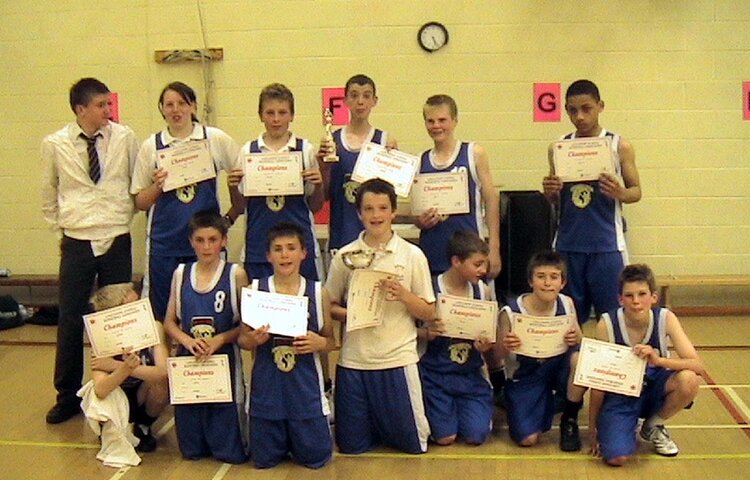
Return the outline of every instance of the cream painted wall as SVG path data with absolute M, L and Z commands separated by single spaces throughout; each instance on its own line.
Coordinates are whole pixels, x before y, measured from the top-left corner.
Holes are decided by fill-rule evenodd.
M 505 189 L 538 189 L 546 169 L 546 144 L 571 129 L 569 123 L 532 123 L 532 84 L 539 81 L 568 83 L 583 76 L 599 83 L 606 106 L 601 124 L 628 137 L 635 145 L 644 194 L 642 202 L 626 207 L 632 260 L 650 262 L 658 273 L 750 273 L 750 123 L 741 120 L 741 81 L 750 79 L 750 3 L 730 0 L 655 1 L 640 0 L 578 1 L 328 0 L 205 0 L 37 1 L 5 0 L 0 3 L 0 112 L 0 129 L 6 133 L 0 148 L 0 264 L 18 273 L 55 273 L 58 260 L 56 240 L 45 226 L 40 210 L 38 168 L 40 139 L 74 118 L 67 104 L 67 87 L 82 76 L 97 76 L 121 95 L 121 117 L 142 139 L 164 125 L 156 109 L 157 95 L 165 83 L 180 79 L 196 87 L 201 101 L 206 97 L 199 64 L 159 65 L 153 61 L 153 50 L 202 47 L 200 9 L 208 46 L 224 48 L 224 60 L 214 65 L 213 106 L 217 125 L 242 143 L 258 134 L 257 96 L 263 85 L 275 81 L 286 83 L 297 95 L 295 132 L 317 141 L 321 133 L 319 111 L 321 87 L 341 85 L 353 73 L 365 72 L 377 80 L 380 102 L 372 118 L 375 124 L 394 133 L 402 149 L 416 153 L 430 145 L 421 120 L 421 104 L 430 94 L 447 93 L 456 97 L 460 111 L 459 137 L 482 143 L 491 154 L 493 179 Z M 443 21 L 450 30 L 450 44 L 432 56 L 421 51 L 415 41 L 418 26 L 429 20 Z M 136 270 L 143 270 L 143 214 L 135 221 Z M 236 257 L 242 231 L 236 226 L 232 232 L 232 257 Z

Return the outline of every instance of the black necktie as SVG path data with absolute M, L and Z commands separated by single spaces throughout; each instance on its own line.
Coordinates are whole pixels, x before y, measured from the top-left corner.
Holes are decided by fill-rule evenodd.
M 96 185 L 101 177 L 101 173 L 98 155 L 96 148 L 96 141 L 100 134 L 96 134 L 92 139 L 81 132 L 80 137 L 86 141 L 87 145 L 87 150 L 89 161 L 89 176 Z

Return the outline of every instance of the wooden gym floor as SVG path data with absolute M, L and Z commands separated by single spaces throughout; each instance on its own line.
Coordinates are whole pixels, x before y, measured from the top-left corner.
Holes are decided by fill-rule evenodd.
M 261 479 L 407 479 L 411 480 L 479 477 L 505 479 L 553 478 L 557 479 L 678 478 L 685 480 L 713 478 L 744 479 L 750 470 L 750 368 L 750 317 L 683 317 L 683 323 L 705 362 L 709 374 L 701 388 L 695 407 L 676 416 L 668 425 L 681 450 L 678 457 L 667 459 L 653 454 L 648 444 L 642 443 L 636 460 L 622 468 L 611 468 L 584 453 L 564 454 L 558 450 L 556 428 L 545 434 L 541 445 L 531 449 L 516 447 L 510 441 L 503 421 L 498 422 L 497 433 L 481 448 L 462 445 L 447 447 L 430 446 L 429 453 L 419 456 L 406 455 L 384 449 L 358 456 L 335 455 L 332 463 L 317 472 L 289 463 L 267 470 L 256 470 L 249 464 L 229 466 L 213 460 L 185 461 L 179 455 L 170 410 L 155 426 L 159 439 L 158 451 L 145 455 L 141 466 L 117 470 L 103 466 L 94 457 L 99 448 L 97 439 L 80 416 L 60 425 L 47 425 L 43 417 L 55 398 L 52 383 L 55 327 L 26 326 L 0 333 L 0 364 L 2 371 L 0 394 L 0 478 L 11 480 L 56 479 L 98 480 L 115 479 L 170 479 L 211 480 L 248 478 Z M 587 410 L 585 406 L 580 418 L 585 450 Z

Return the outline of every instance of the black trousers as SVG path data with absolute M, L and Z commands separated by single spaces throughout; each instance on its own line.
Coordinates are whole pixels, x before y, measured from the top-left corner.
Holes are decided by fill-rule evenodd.
M 106 254 L 96 257 L 93 254 L 90 241 L 79 240 L 64 236 L 61 242 L 61 258 L 59 272 L 59 301 L 60 315 L 58 325 L 54 380 L 58 403 L 79 403 L 76 393 L 81 386 L 83 375 L 83 332 L 84 328 L 82 316 L 90 311 L 89 300 L 96 282 L 97 288 L 106 285 L 132 281 L 132 257 L 131 238 L 129 233 L 116 237 Z

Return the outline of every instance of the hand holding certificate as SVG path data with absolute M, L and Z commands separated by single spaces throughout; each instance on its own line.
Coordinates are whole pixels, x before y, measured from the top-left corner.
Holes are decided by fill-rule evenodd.
M 615 174 L 614 170 L 611 145 L 611 139 L 607 137 L 587 137 L 576 139 L 559 141 L 553 144 L 553 159 L 555 175 L 559 177 L 563 183 L 597 180 L 602 173 Z
M 169 357 L 167 361 L 170 396 L 171 405 L 190 404 L 232 402 L 232 395 L 229 359 L 226 354 L 211 355 L 203 360 L 199 360 L 192 356 Z
M 565 336 L 575 319 L 572 315 L 558 316 L 535 316 L 519 314 L 512 314 L 511 319 L 511 331 L 517 335 L 522 345 L 514 351 L 519 354 L 534 358 L 549 358 L 566 352 L 569 348 L 565 341 Z
M 188 185 L 194 184 L 204 180 L 216 177 L 216 170 L 210 155 L 208 143 L 205 139 L 201 141 L 191 141 L 178 146 L 164 149 L 158 151 L 158 166 L 166 171 L 167 175 L 162 190 L 166 192 Z
M 243 184 L 243 195 L 248 197 L 259 196 L 292 195 L 300 195 L 304 193 L 304 185 L 302 177 L 302 167 L 303 161 L 302 152 L 294 152 L 264 153 L 252 153 L 245 155 L 243 165 L 244 175 Z
M 298 296 L 260 291 L 247 288 L 243 288 L 241 298 L 241 311 L 242 321 L 255 329 L 269 324 L 269 333 L 279 335 L 293 337 L 303 336 L 307 334 L 308 318 L 308 298 L 304 296 Z
M 419 168 L 420 158 L 394 149 L 387 150 L 385 146 L 374 143 L 366 143 L 361 149 L 352 173 L 352 180 L 361 183 L 373 178 L 380 178 L 392 184 L 397 195 L 405 198 L 409 195 L 415 175 Z
M 416 175 L 411 191 L 410 200 L 412 215 L 418 216 L 431 208 L 436 208 L 438 213 L 448 215 L 469 213 L 468 173 L 464 170 L 455 172 L 424 174 Z
M 596 340 L 584 337 L 581 347 L 574 378 L 574 384 L 619 394 L 637 397 L 641 394 L 644 374 L 647 362 L 636 355 L 630 347 Z
M 93 357 L 106 357 L 121 354 L 124 347 L 135 351 L 161 343 L 153 315 L 151 305 L 147 298 L 134 302 L 83 316 L 84 323 L 91 345 Z
M 394 279 L 394 275 L 384 272 L 365 270 L 355 270 L 352 275 L 347 297 L 347 307 L 346 332 L 377 326 L 383 323 L 383 311 L 386 298 L 385 293 L 380 287 L 381 281 Z
M 477 300 L 468 298 L 449 295 L 439 294 L 437 301 L 437 317 L 444 322 L 445 331 L 442 336 L 461 339 L 474 340 L 481 336 L 488 338 L 493 344 L 496 340 L 497 322 L 497 303 L 492 301 Z

